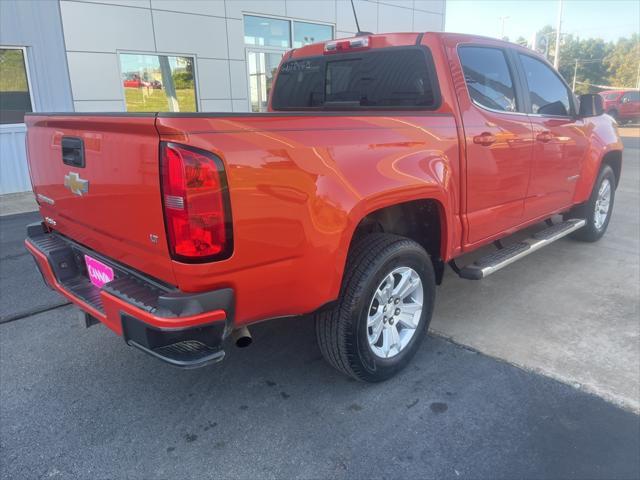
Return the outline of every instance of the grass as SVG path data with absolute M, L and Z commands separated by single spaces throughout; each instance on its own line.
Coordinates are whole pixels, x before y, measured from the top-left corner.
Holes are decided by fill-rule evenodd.
M 145 112 L 170 111 L 167 97 L 163 89 L 148 89 L 144 88 L 125 88 L 126 107 L 128 112 Z M 178 89 L 176 93 L 180 112 L 191 112 L 196 111 L 196 104 L 195 91 L 192 89 Z
M 0 91 L 5 92 L 28 92 L 27 80 L 22 50 L 12 49 L 0 49 Z

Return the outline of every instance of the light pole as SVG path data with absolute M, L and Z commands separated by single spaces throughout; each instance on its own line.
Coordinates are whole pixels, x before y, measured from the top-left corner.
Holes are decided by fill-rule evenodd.
M 554 68 L 557 70 L 559 66 L 560 54 L 560 44 L 561 34 L 562 12 L 562 0 L 559 0 L 559 4 L 557 24 L 556 35 L 555 53 L 554 60 Z
M 505 21 L 511 17 L 509 16 L 502 16 L 497 18 L 501 21 L 501 29 L 500 40 L 504 39 L 504 33 L 505 25 Z
M 572 87 L 572 92 L 574 92 L 575 94 L 576 82 L 577 72 L 579 59 L 575 59 L 575 63 L 573 80 Z

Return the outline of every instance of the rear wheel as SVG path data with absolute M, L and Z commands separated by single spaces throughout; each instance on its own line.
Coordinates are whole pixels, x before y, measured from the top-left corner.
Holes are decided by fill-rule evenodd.
M 607 113 L 617 122 L 615 123 L 620 123 L 619 114 L 617 110 L 613 109 L 608 112 Z
M 388 234 L 371 234 L 359 240 L 353 247 L 348 260 L 340 298 L 333 307 L 316 313 L 316 332 L 322 354 L 331 365 L 346 374 L 363 381 L 378 382 L 391 377 L 405 366 L 416 352 L 425 335 L 432 315 L 435 291 L 435 277 L 430 257 L 420 245 L 409 239 Z
M 603 236 L 607 229 L 612 213 L 615 195 L 616 178 L 612 168 L 608 165 L 604 165 L 601 169 L 592 191 L 590 198 L 586 203 L 578 207 L 575 211 L 575 216 L 579 216 L 586 219 L 586 225 L 572 234 L 572 237 L 581 241 L 594 242 L 598 240 Z

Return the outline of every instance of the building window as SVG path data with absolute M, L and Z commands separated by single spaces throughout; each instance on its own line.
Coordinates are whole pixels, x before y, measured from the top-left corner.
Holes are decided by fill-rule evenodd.
M 247 47 L 247 60 L 249 84 L 249 99 L 251 111 L 256 112 L 266 111 L 270 92 L 274 76 L 284 53 L 292 47 L 297 48 L 313 43 L 332 39 L 334 30 L 332 26 L 312 23 L 245 15 L 244 20 L 244 34 Z
M 291 47 L 290 22 L 287 20 L 250 16 L 244 16 L 245 43 L 249 45 L 272 47 L 287 49 Z
M 152 112 L 159 111 L 182 112 L 192 112 L 197 111 L 197 104 L 194 69 L 194 61 L 193 57 L 120 53 L 121 73 L 127 112 Z
M 17 124 L 24 123 L 24 114 L 33 111 L 32 106 L 25 54 L 25 49 L 20 48 L 0 47 L 0 124 Z
M 275 74 L 282 57 L 282 53 L 276 52 L 271 52 L 253 51 L 251 50 L 247 52 L 247 58 L 249 70 L 249 85 L 251 108 L 251 112 L 262 112 L 267 110 L 268 98 L 272 85 Z
M 333 30 L 332 26 L 293 21 L 293 47 L 297 48 L 317 42 L 329 40 L 333 39 Z

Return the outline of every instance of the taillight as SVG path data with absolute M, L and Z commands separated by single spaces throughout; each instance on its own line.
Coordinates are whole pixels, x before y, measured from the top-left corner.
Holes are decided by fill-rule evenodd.
M 173 143 L 161 143 L 161 171 L 164 214 L 170 250 L 174 259 L 187 262 L 203 262 L 228 258 L 232 254 L 233 244 L 229 195 L 223 163 L 217 156 L 205 151 Z

